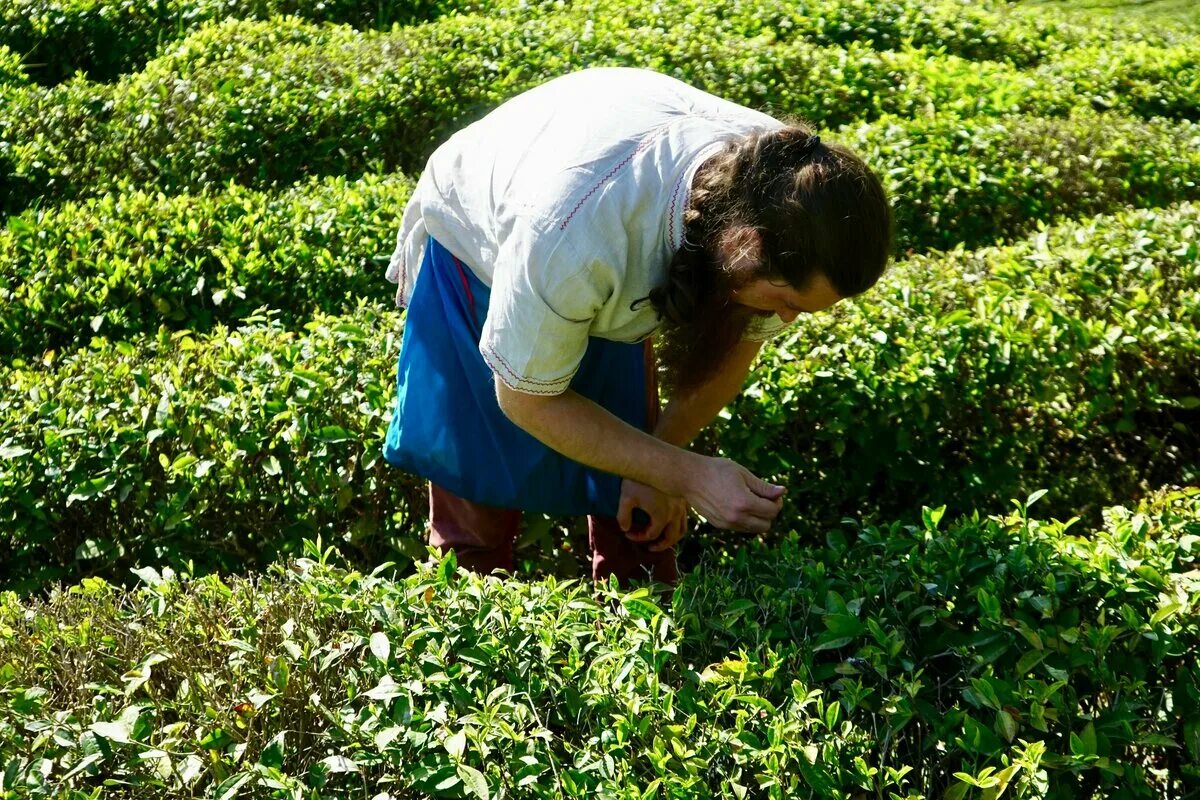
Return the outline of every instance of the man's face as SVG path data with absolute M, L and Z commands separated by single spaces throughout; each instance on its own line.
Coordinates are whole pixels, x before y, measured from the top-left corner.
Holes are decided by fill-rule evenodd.
M 804 291 L 798 290 L 786 282 L 775 283 L 765 278 L 757 278 L 732 292 L 732 299 L 740 304 L 767 314 L 776 313 L 785 323 L 790 323 L 801 313 L 812 313 L 826 309 L 841 299 L 824 274 L 817 273 Z
M 811 313 L 826 309 L 841 299 L 824 274 L 818 272 L 803 291 L 785 282 L 774 282 L 766 278 L 756 278 L 730 291 L 730 299 L 734 302 L 767 315 L 775 313 L 786 323 L 792 322 L 799 313 Z M 716 256 L 725 268 L 737 272 L 758 267 L 762 257 L 762 241 L 758 232 L 748 226 L 728 229 L 721 238 Z

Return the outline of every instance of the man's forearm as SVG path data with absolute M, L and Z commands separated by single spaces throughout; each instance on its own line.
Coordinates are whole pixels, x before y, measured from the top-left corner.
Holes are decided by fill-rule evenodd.
M 681 448 L 686 448 L 705 427 L 728 405 L 740 394 L 751 366 L 761 346 L 759 342 L 740 343 L 729 356 L 726 365 L 709 381 L 690 394 L 671 398 L 661 414 L 654 431 L 655 437 Z
M 569 389 L 564 394 L 546 398 L 515 397 L 510 394 L 505 413 L 518 425 L 551 448 L 582 464 L 631 479 L 672 495 L 684 496 L 688 489 L 688 477 L 704 457 L 684 450 L 631 426 L 594 402 Z

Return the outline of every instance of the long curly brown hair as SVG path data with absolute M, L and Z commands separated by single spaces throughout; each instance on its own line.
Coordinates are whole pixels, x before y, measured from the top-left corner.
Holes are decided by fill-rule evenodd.
M 685 215 L 684 241 L 669 264 L 667 281 L 648 295 L 660 318 L 657 349 L 661 369 L 660 383 L 669 395 L 690 393 L 713 377 L 757 311 L 733 302 L 731 292 L 758 278 L 784 281 L 803 292 L 820 272 L 842 298 L 857 296 L 873 286 L 885 270 L 893 244 L 893 214 L 884 189 L 876 174 L 847 147 L 820 140 L 813 128 L 795 117 L 784 117 L 782 128 L 762 131 L 731 142 L 701 165 L 694 176 Z M 719 257 L 721 236 L 738 225 L 756 229 L 764 244 L 761 263 L 737 270 Z

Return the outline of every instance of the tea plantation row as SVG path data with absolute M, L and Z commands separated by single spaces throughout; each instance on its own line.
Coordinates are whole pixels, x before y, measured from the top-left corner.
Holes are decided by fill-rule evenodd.
M 413 183 L 400 175 L 367 175 L 354 182 L 338 177 L 307 181 L 275 195 L 229 184 L 224 190 L 169 196 L 121 187 L 117 193 L 11 217 L 0 233 L 0 353 L 34 357 L 49 349 L 74 349 L 97 333 L 118 339 L 159 328 L 207 330 L 217 321 L 233 323 L 263 304 L 280 309 L 286 323 L 302 319 L 315 310 L 338 314 L 359 297 L 385 302 L 393 292 L 381 275 L 381 264 L 395 246 L 395 231 Z M 913 121 L 890 119 L 842 130 L 840 138 L 874 164 L 897 199 L 898 250 L 927 250 L 961 241 L 973 246 L 1020 235 L 1034 220 L 1110 211 L 1137 195 L 1149 206 L 1200 197 L 1200 124 L 1144 121 L 1085 111 L 1061 120 L 1013 116 L 986 120 L 939 116 Z
M 867 43 L 821 46 L 802 39 L 779 43 L 716 33 L 698 14 L 688 36 L 654 27 L 625 28 L 621 2 L 608 0 L 613 7 L 597 20 L 564 11 L 526 20 L 461 15 L 385 33 L 361 33 L 347 26 L 316 25 L 292 16 L 262 21 L 228 20 L 201 28 L 134 73 L 108 85 L 73 79 L 52 89 L 0 85 L 0 196 L 7 213 L 58 199 L 99 194 L 125 180 L 173 193 L 198 190 L 230 181 L 263 189 L 292 183 L 312 174 L 356 175 L 369 171 L 419 171 L 437 142 L 510 97 L 560 74 L 591 65 L 648 66 L 747 106 L 800 115 L 822 128 L 877 119 L 882 115 L 923 116 L 939 111 L 984 116 L 1013 113 L 1061 117 L 1082 106 L 1117 110 L 1142 118 L 1200 119 L 1200 39 L 1164 48 L 1138 43 L 1097 45 L 1024 71 L 1002 62 L 973 62 L 929 48 L 876 51 Z M 1117 128 L 1131 124 L 1118 116 Z
M 943 517 L 944 509 L 924 509 L 922 524 L 861 525 L 850 520 L 826 529 L 823 546 L 804 546 L 792 534 L 769 550 L 751 546 L 726 565 L 704 564 L 676 588 L 668 616 L 645 587 L 629 594 L 587 581 L 524 583 L 457 572 L 453 556 L 396 581 L 337 568 L 319 545 L 255 578 L 181 580 L 148 567 L 137 571 L 145 586 L 123 592 L 96 578 L 28 605 L 0 593 L 0 797 L 80 798 L 118 789 L 123 797 L 461 797 L 734 798 L 979 797 L 1026 799 L 1183 797 L 1200 782 L 1200 686 L 1193 661 L 1200 639 L 1200 489 L 1160 493 L 1136 508 L 1110 508 L 1096 528 L 1030 519 L 1027 502 L 1007 517 Z
M 409 796 L 650 797 L 1140 798 L 1189 796 L 1200 788 L 1200 489 L 1143 493 L 1200 479 L 1200 36 L 1135 26 L 1081 26 L 996 3 L 943 0 L 664 0 L 652 4 L 447 0 L 379 2 L 25 0 L 0 8 L 0 213 L 12 213 L 0 233 L 0 586 L 38 599 L 0 592 L 0 798 Z M 648 66 L 745 105 L 804 117 L 861 154 L 883 177 L 896 206 L 899 262 L 871 293 L 804 320 L 765 348 L 746 392 L 697 443 L 789 488 L 785 511 L 765 538 L 701 528 L 686 542 L 705 554 L 664 609 L 651 593 L 552 578 L 533 584 L 456 574 L 454 557 L 425 565 L 425 482 L 381 460 L 403 325 L 381 273 L 415 175 L 438 142 L 511 96 L 566 71 L 597 64 Z M 589 575 L 587 552 L 563 556 L 547 536 L 535 572 Z
M 1052 513 L 1091 515 L 1114 497 L 1129 497 L 1159 482 L 1197 479 L 1200 388 L 1195 369 L 1200 348 L 1200 255 L 1194 203 L 1162 211 L 1142 210 L 1062 225 L 1010 246 L 916 258 L 897 265 L 869 295 L 808 319 L 765 349 L 755 383 L 716 432 L 713 448 L 792 488 L 780 525 L 836 522 L 845 513 L 915 514 L 912 497 L 966 511 L 1045 486 Z M 401 326 L 398 313 L 367 304 L 342 316 L 318 316 L 300 333 L 261 317 L 236 333 L 221 327 L 206 335 L 168 330 L 130 343 L 98 340 L 94 347 L 0 371 L 0 521 L 14 547 L 0 570 L 2 584 L 30 591 L 55 578 L 102 572 L 119 578 L 129 564 L 196 562 L 198 569 L 244 569 L 295 551 L 303 535 L 345 536 L 364 564 L 374 563 L 394 550 L 421 554 L 422 481 L 386 466 L 380 454 L 391 405 Z
M 262 21 L 288 12 L 311 22 L 343 23 L 362 30 L 414 24 L 454 12 L 527 19 L 568 8 L 595 17 L 605 17 L 614 11 L 608 3 L 444 0 L 404 0 L 400 2 L 289 2 L 229 0 L 171 0 L 148 7 L 110 0 L 28 0 L 0 8 L 0 45 L 22 55 L 32 78 L 42 85 L 56 85 L 81 70 L 93 81 L 110 81 L 141 68 L 155 53 L 205 24 L 229 17 Z M 1076 25 L 1043 13 L 1025 15 L 1001 2 L 963 4 L 944 0 L 824 0 L 818 4 L 766 0 L 747 5 L 734 0 L 674 0 L 670 3 L 620 9 L 629 26 L 667 24 L 678 32 L 691 30 L 698 24 L 713 29 L 715 37 L 772 35 L 782 40 L 803 39 L 819 44 L 844 44 L 863 40 L 882 50 L 906 43 L 937 48 L 972 59 L 996 59 L 1027 67 L 1065 49 L 1136 39 L 1162 45 L 1176 38 L 1147 25 Z

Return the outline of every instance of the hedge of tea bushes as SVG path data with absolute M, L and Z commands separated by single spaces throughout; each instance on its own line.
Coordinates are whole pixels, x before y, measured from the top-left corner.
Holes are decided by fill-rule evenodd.
M 10 168 L 28 188 L 10 190 L 5 211 L 18 211 L 36 197 L 50 199 L 102 193 L 122 179 L 174 194 L 230 181 L 257 188 L 275 188 L 314 174 L 356 175 L 366 171 L 387 172 L 424 158 L 468 116 L 479 115 L 546 76 L 569 71 L 561 51 L 569 46 L 569 34 L 543 22 L 521 28 L 503 20 L 467 18 L 385 34 L 361 33 L 347 26 L 317 26 L 289 16 L 268 21 L 229 20 L 202 28 L 164 53 L 139 72 L 105 88 L 109 101 L 81 134 L 74 123 L 79 105 L 89 105 L 97 84 L 60 85 L 53 100 L 35 86 L 0 114 L 0 143 L 15 142 Z M 36 116 L 37 107 L 52 103 L 66 107 L 64 124 Z M 491 51 L 494 44 L 513 53 L 508 60 Z
M 460 15 L 384 34 L 281 17 L 268 21 L 228 20 L 202 28 L 108 89 L 76 80 L 71 89 L 48 96 L 39 86 L 17 95 L 0 116 L 0 143 L 12 143 L 6 171 L 18 175 L 3 209 L 13 213 L 40 196 L 48 199 L 100 193 L 124 178 L 173 193 L 231 179 L 257 188 L 289 183 L 309 174 L 358 174 L 364 171 L 420 170 L 431 151 L 454 131 L 510 97 L 555 76 L 590 65 L 644 66 L 658 69 L 744 105 L 800 115 L 825 128 L 890 113 L 905 116 L 941 110 L 986 115 L 1016 111 L 1038 115 L 1061 115 L 1081 102 L 1081 93 L 1069 74 L 1029 74 L 1002 63 L 968 61 L 927 49 L 876 52 L 867 44 L 821 47 L 802 40 L 774 46 L 756 40 L 714 36 L 704 28 L 685 38 L 654 28 L 627 29 L 618 19 L 598 21 L 565 12 L 524 21 Z M 1172 62 L 1140 78 L 1149 89 L 1177 80 Z M 50 101 L 67 107 L 47 117 L 37 112 Z M 1097 95 L 1097 103 L 1121 102 L 1121 93 Z
M 940 798 L 957 770 L 979 777 L 988 765 L 1001 774 L 1012 762 L 998 755 L 1028 741 L 1046 744 L 1044 783 L 1030 797 L 1172 797 L 1200 781 L 1200 724 L 1194 721 L 1200 698 L 1193 639 L 1200 631 L 1200 488 L 1157 491 L 1135 505 L 1104 509 L 1102 525 L 1081 526 L 1075 518 L 1051 523 L 1037 491 L 1002 520 L 977 510 L 957 519 L 942 508 L 922 510 L 920 523 L 889 521 L 876 527 L 849 520 L 839 529 L 816 531 L 814 547 L 798 546 L 794 534 L 778 549 L 757 544 L 737 555 L 701 603 L 675 614 L 681 625 L 699 631 L 677 650 L 681 659 L 709 664 L 751 641 L 772 658 L 747 659 L 745 675 L 773 703 L 792 675 L 809 676 L 842 704 L 840 719 L 872 721 L 876 737 L 886 739 L 887 763 L 917 765 L 916 789 Z M 786 657 L 798 640 L 813 649 L 812 657 Z M 1141 694 L 1178 704 L 1170 711 Z M 742 670 L 736 660 L 728 666 L 731 680 Z M 950 797 L 968 796 L 961 786 Z M 1165 621 L 1172 632 L 1154 630 Z
M 1159 483 L 1200 481 L 1200 207 L 1191 203 L 1164 210 L 1135 210 L 1056 227 L 1009 246 L 916 257 L 896 267 L 862 299 L 838 304 L 831 313 L 807 317 L 763 355 L 753 384 L 729 409 L 714 435 L 721 452 L 790 486 L 785 517 L 824 520 L 873 512 L 887 518 L 910 511 L 913 497 L 963 513 L 1039 486 L 1049 490 L 1045 504 L 1052 514 L 1089 516 L 1111 497 L 1134 497 Z
M 91 164 L 106 136 L 112 105 L 113 87 L 77 77 L 50 89 L 33 86 L 0 87 L 0 176 L 0 214 L 6 215 L 80 193 L 86 188 L 100 192 L 109 182 L 99 177 Z
M 878 50 L 894 50 L 915 46 L 979 61 L 998 61 L 1024 68 L 1047 62 L 1075 49 L 1118 42 L 1142 42 L 1156 46 L 1190 42 L 1194 33 L 1163 31 L 1160 26 L 1120 25 L 1104 20 L 1090 19 L 1082 26 L 1076 18 L 1044 8 L 1032 9 L 1009 3 L 914 2 L 910 0 L 845 0 L 809 2 L 718 0 L 673 0 L 648 4 L 618 4 L 597 0 L 573 3 L 572 8 L 604 19 L 607 24 L 652 28 L 663 34 L 682 31 L 689 38 L 755 38 L 764 44 L 803 41 L 821 45 L 847 46 L 863 42 Z
M 1022 69 L 1001 61 L 977 61 L 942 52 L 940 48 L 903 46 L 882 52 L 861 41 L 825 47 L 802 41 L 773 44 L 761 39 L 700 36 L 673 38 L 658 27 L 625 31 L 619 20 L 608 19 L 585 29 L 586 41 L 608 60 L 652 68 L 752 107 L 797 114 L 822 127 L 835 127 L 853 121 L 871 121 L 884 114 L 908 117 L 936 112 L 986 116 L 1014 113 L 1061 117 L 1080 107 L 1118 111 L 1142 118 L 1200 119 L 1200 36 L 1185 46 L 1157 47 L 1146 45 L 1105 45 L 1074 52 L 1033 69 Z
M 0 233 L 0 353 L 39 356 L 48 349 L 72 349 L 86 343 L 96 333 L 115 339 L 157 330 L 161 323 L 176 329 L 206 330 L 218 322 L 237 322 L 264 304 L 278 310 L 278 320 L 289 325 L 307 320 L 314 311 L 341 311 L 361 297 L 384 303 L 395 294 L 383 277 L 382 265 L 394 247 L 401 214 L 413 186 L 403 175 L 367 175 L 355 181 L 336 176 L 310 180 L 279 193 L 263 193 L 232 184 L 221 191 L 169 196 L 132 189 L 24 215 L 11 217 Z
M 874 512 L 902 515 L 931 500 L 964 511 L 1043 487 L 1052 513 L 1094 516 L 1109 498 L 1134 496 L 1151 484 L 1197 479 L 1200 388 L 1195 369 L 1200 348 L 1200 288 L 1194 204 L 1159 212 L 1141 211 L 1059 227 L 1039 239 L 970 255 L 961 251 L 900 263 L 871 294 L 812 317 L 768 347 L 746 392 L 709 433 L 711 447 L 790 488 L 778 530 Z M 13 549 L 0 563 L 0 584 L 28 591 L 58 577 L 122 574 L 129 564 L 195 562 L 204 569 L 249 568 L 298 547 L 300 536 L 351 528 L 364 558 L 420 547 L 420 529 L 391 523 L 391 513 L 418 519 L 424 481 L 391 468 L 379 456 L 393 401 L 399 314 L 365 305 L 347 316 L 319 316 L 301 333 L 288 333 L 278 319 L 253 321 L 237 334 L 219 326 L 210 336 L 167 330 L 138 343 L 96 341 L 92 348 L 18 365 L 0 374 L 0 522 Z
M 231 16 L 241 19 L 266 19 L 288 12 L 315 22 L 327 21 L 352 25 L 357 28 L 389 28 L 394 24 L 409 25 L 437 17 L 457 4 L 440 0 L 409 0 L 363 3 L 352 0 L 284 0 L 171 0 L 159 3 L 136 3 L 129 0 L 27 0 L 0 5 L 0 42 L 26 55 L 33 79 L 45 86 L 58 84 L 79 71 L 93 81 L 108 82 L 141 67 L 157 50 L 210 21 L 217 21 Z
M 966 797 L 972 784 L 1012 798 L 1181 797 L 1200 780 L 1200 686 L 1193 663 L 1200 637 L 1200 490 L 1163 491 L 1136 507 L 1112 507 L 1094 529 L 1032 516 L 1026 501 L 1008 516 L 949 517 L 927 506 L 918 524 L 848 521 L 824 531 L 826 544 L 807 548 L 793 533 L 772 550 L 753 545 L 683 576 L 666 609 L 648 586 L 628 592 L 586 580 L 506 581 L 458 570 L 454 557 L 418 562 L 394 578 L 384 566 L 367 576 L 340 566 L 333 549 L 306 542 L 304 555 L 251 578 L 191 578 L 148 567 L 136 571 L 144 585 L 125 592 L 95 577 L 34 602 L 0 593 L 0 788 L 11 798 L 78 797 L 118 780 L 124 796 L 360 796 L 474 796 L 643 798 L 659 788 L 676 797 Z
M 1100 46 L 1075 49 L 1027 74 L 1038 82 L 1066 80 L 1078 95 L 1098 108 L 1117 108 L 1142 117 L 1161 116 L 1182 119 L 1200 120 L 1200 36 L 1186 43 L 1168 47 L 1150 46 L 1143 42 L 1115 42 Z
M 980 247 L 1027 232 L 1038 224 L 1108 212 L 1130 205 L 1151 207 L 1200 198 L 1200 125 L 1189 121 L 1143 120 L 1080 108 L 1064 118 L 1009 115 L 993 118 L 962 118 L 936 115 L 911 119 L 887 117 L 869 125 L 845 126 L 836 136 L 880 174 L 894 202 L 898 251 Z
M 26 84 L 29 80 L 20 55 L 16 52 L 0 43 L 0 86 Z
M 401 327 L 398 314 L 365 304 L 345 316 L 318 315 L 301 330 L 289 330 L 274 314 L 249 318 L 247 327 L 232 331 L 220 325 L 205 337 L 165 330 L 136 344 L 97 340 L 94 348 L 0 372 L 0 431 L 0 524 L 5 530 L 5 555 L 0 561 L 0 584 L 29 590 L 52 580 L 147 563 L 181 565 L 192 559 L 203 569 L 237 570 L 254 568 L 282 553 L 295 553 L 302 536 L 349 531 L 365 562 L 406 546 L 389 540 L 392 534 L 414 526 L 405 515 L 418 482 L 382 462 L 382 443 L 390 416 Z
M 756 2 L 724 13 L 705 0 L 679 0 L 640 6 L 614 3 L 596 24 L 612 32 L 628 27 L 648 38 L 677 39 L 700 50 L 718 41 L 745 41 L 758 50 L 786 51 L 797 45 L 832 45 L 850 51 L 849 61 L 870 59 L 855 48 L 878 51 L 876 57 L 886 59 L 908 52 L 936 62 L 927 70 L 897 66 L 890 76 L 894 84 L 919 79 L 961 86 L 953 99 L 977 102 L 980 114 L 1006 110 L 1005 105 L 1021 104 L 1029 113 L 1059 114 L 1080 103 L 1130 110 L 1139 115 L 1197 119 L 1199 36 L 1182 33 L 1175 41 L 1143 35 L 1137 27 L 1104 29 L 1065 23 L 1055 15 L 1009 6 L 1006 21 L 997 25 L 994 9 L 969 7 L 959 4 L 858 3 L 821 6 L 819 14 L 796 3 Z M 879 102 L 867 93 L 896 93 L 895 85 L 859 87 L 848 81 L 859 102 Z M 834 50 L 813 50 L 814 74 L 825 61 L 832 72 L 840 69 Z M 799 74 L 789 66 L 780 71 L 795 80 L 797 95 L 821 76 Z M 940 55 L 959 57 L 941 62 Z
M 0 42 L 23 54 L 29 64 L 31 77 L 41 85 L 54 85 L 69 78 L 79 70 L 93 80 L 109 80 L 147 53 L 152 53 L 160 40 L 169 40 L 176 35 L 174 21 L 165 13 L 165 4 L 106 0 L 11 0 L 0 6 Z
M 426 0 L 364 4 L 355 2 L 245 2 L 241 0 L 180 0 L 149 6 L 104 0 L 38 1 L 0 7 L 0 43 L 25 54 L 37 83 L 53 86 L 80 70 L 91 80 L 106 82 L 139 69 L 160 50 L 205 24 L 227 18 L 264 20 L 287 13 L 314 22 L 342 23 L 364 30 L 415 24 L 453 12 L 524 18 L 568 9 L 597 18 L 618 16 L 629 25 L 663 26 L 686 31 L 699 24 L 714 37 L 770 35 L 781 41 L 802 38 L 815 43 L 843 45 L 862 40 L 879 49 L 893 49 L 905 43 L 938 48 L 972 59 L 995 59 L 1027 67 L 1069 48 L 1131 40 L 1161 43 L 1170 39 L 1148 26 L 1120 27 L 1102 22 L 1081 26 L 1068 21 L 1064 15 L 1015 11 L 1000 3 L 962 5 L 954 2 L 835 0 L 804 4 L 765 0 L 751 4 L 678 0 L 640 8 L 593 2 Z
M 118 185 L 117 193 L 10 217 L 0 236 L 0 300 L 7 310 L 0 322 L 0 354 L 26 356 L 87 343 L 96 333 L 115 338 L 156 330 L 160 324 L 203 331 L 218 319 L 233 322 L 264 303 L 278 308 L 286 319 L 300 319 L 313 309 L 336 312 L 359 296 L 385 301 L 391 294 L 376 262 L 390 253 L 411 182 L 402 176 L 366 174 L 355 182 L 337 176 L 303 183 L 274 196 L 235 185 L 194 195 L 165 196 Z M 1020 235 L 1037 221 L 1109 211 L 1136 197 L 1141 204 L 1158 205 L 1200 195 L 1200 126 L 1190 122 L 1141 121 L 1082 111 L 1063 120 L 1010 116 L 985 121 L 947 116 L 909 120 L 889 118 L 873 125 L 844 129 L 838 137 L 874 165 L 892 193 L 897 220 L 897 252 L 980 245 Z

